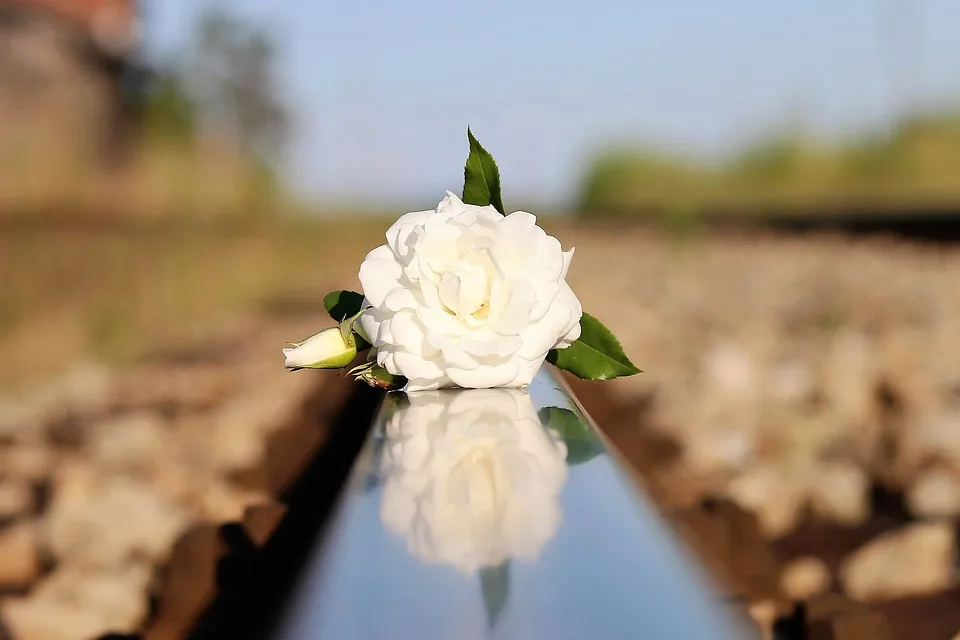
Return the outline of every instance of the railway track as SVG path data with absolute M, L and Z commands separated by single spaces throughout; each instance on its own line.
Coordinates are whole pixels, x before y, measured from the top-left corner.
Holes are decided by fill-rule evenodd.
M 368 389 L 359 389 L 337 425 L 336 434 L 286 496 L 290 510 L 263 548 L 221 563 L 222 591 L 194 627 L 191 638 L 258 637 L 291 640 L 302 638 L 546 638 L 761 638 L 740 607 L 730 605 L 703 567 L 630 480 L 625 469 L 568 390 L 546 367 L 526 393 L 513 390 L 467 390 L 381 397 Z

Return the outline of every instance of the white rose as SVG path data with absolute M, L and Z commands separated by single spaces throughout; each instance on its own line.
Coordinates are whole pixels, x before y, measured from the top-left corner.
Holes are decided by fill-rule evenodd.
M 537 226 L 535 215 L 520 211 L 503 216 L 491 206 L 480 207 L 465 204 L 449 191 L 436 210 L 406 213 L 386 231 L 387 243 L 368 253 L 358 274 L 369 309 L 359 319 L 360 330 L 377 349 L 377 361 L 391 373 L 408 378 L 408 391 L 457 386 L 469 388 L 514 387 L 529 385 L 550 349 L 566 347 L 580 336 L 581 304 L 565 280 L 574 251 L 563 252 L 559 241 Z
M 388 422 L 381 461 L 384 483 L 381 518 L 391 531 L 406 538 L 408 550 L 421 561 L 451 565 L 468 574 L 486 566 L 497 566 L 509 558 L 534 561 L 543 546 L 555 535 L 561 520 L 559 493 L 567 477 L 566 446 L 553 431 L 542 426 L 530 397 L 525 392 L 511 388 L 454 392 L 442 391 L 410 394 L 410 405 L 399 409 Z

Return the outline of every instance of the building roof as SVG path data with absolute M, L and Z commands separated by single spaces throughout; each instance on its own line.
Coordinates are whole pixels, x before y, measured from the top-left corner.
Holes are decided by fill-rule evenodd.
M 139 11 L 136 0 L 0 0 L 0 5 L 13 6 L 22 10 L 48 14 L 72 23 L 87 33 L 97 45 L 106 51 L 118 55 L 124 55 L 131 52 L 139 43 L 140 33 Z

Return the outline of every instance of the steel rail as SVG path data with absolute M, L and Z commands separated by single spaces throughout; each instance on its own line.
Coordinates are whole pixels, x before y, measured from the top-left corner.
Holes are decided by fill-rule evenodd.
M 723 602 L 705 571 L 633 483 L 568 388 L 545 365 L 528 390 L 460 390 L 411 394 L 387 393 L 324 529 L 305 558 L 268 635 L 279 640 L 569 639 L 719 640 L 757 637 Z

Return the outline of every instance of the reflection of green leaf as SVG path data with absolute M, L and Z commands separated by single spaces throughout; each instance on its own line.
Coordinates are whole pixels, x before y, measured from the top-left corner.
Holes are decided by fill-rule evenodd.
M 567 447 L 567 465 L 576 465 L 590 460 L 602 452 L 603 448 L 589 424 L 575 413 L 569 409 L 557 407 L 544 407 L 538 411 L 538 416 L 544 426 L 557 432 Z
M 493 156 L 482 147 L 468 127 L 469 154 L 464 171 L 465 180 L 462 199 L 464 203 L 480 206 L 493 205 L 497 211 L 504 214 L 504 208 L 501 198 L 501 191 L 499 171 Z
M 568 371 L 582 379 L 593 380 L 605 380 L 642 373 L 628 358 L 618 340 L 600 321 L 587 313 L 583 313 L 580 320 L 581 336 L 567 348 L 551 350 L 547 356 L 547 361 L 561 369 Z
M 481 589 L 487 616 L 488 627 L 491 631 L 495 626 L 505 607 L 509 596 L 509 560 L 496 567 L 485 567 L 480 570 Z

